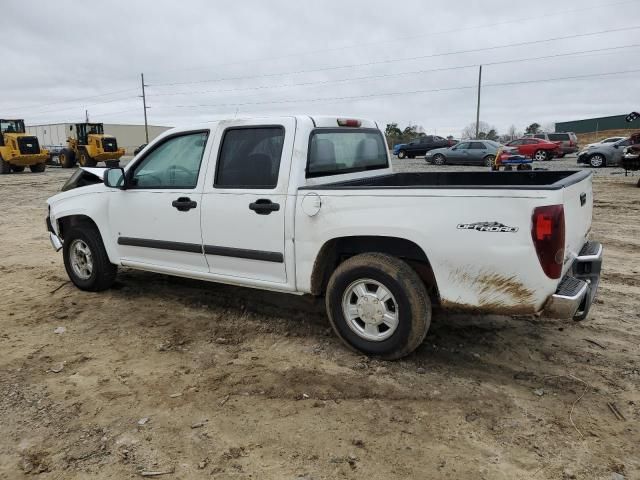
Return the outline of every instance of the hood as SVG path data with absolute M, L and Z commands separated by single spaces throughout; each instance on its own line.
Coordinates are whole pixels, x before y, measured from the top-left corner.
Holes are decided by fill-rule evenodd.
M 97 177 L 102 181 L 104 180 L 104 175 L 106 170 L 109 170 L 105 168 L 81 167 L 80 167 L 80 169 L 91 174 L 96 176 Z
M 62 192 L 64 192 L 81 187 L 85 187 L 90 185 L 103 184 L 104 173 L 108 169 L 100 168 L 79 167 L 65 183 L 61 189 Z

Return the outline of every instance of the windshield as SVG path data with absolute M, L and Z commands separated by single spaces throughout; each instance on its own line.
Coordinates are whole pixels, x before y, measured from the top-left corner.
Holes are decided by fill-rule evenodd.
M 25 133 L 24 121 L 22 120 L 0 120 L 0 129 L 1 133 Z
M 316 129 L 311 135 L 308 158 L 307 177 L 327 176 L 389 167 L 388 155 L 383 137 L 380 131 L 376 129 Z

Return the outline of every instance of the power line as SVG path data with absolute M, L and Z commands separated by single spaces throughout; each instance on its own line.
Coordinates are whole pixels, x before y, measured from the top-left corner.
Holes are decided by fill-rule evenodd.
M 421 38 L 486 28 L 491 28 L 504 25 L 531 21 L 573 13 L 611 7 L 624 4 L 635 4 L 638 0 L 625 0 L 604 4 L 596 5 L 584 8 L 577 8 L 543 14 L 544 15 L 522 17 L 515 19 L 455 29 L 445 30 L 435 32 L 431 31 L 427 33 L 413 35 L 372 42 L 361 42 L 343 46 L 297 52 L 285 55 L 239 61 L 228 62 L 215 64 L 207 67 L 198 67 L 187 69 L 181 69 L 165 70 L 164 73 L 168 72 L 185 71 L 200 71 L 224 66 L 239 65 L 245 65 L 249 63 L 258 63 L 266 61 L 271 61 L 303 56 L 314 55 L 327 52 L 338 51 L 366 46 L 385 44 L 404 41 L 413 40 L 417 38 Z
M 406 75 L 413 75 L 478 67 L 479 63 L 473 63 L 464 65 L 417 70 L 415 71 L 397 72 L 385 74 L 370 75 L 340 79 L 325 80 L 295 83 L 226 89 L 179 92 L 170 92 L 153 94 L 147 96 L 154 97 L 184 95 L 194 95 L 212 93 L 225 93 L 258 90 L 266 90 L 304 86 L 312 86 L 339 83 L 345 83 L 364 80 L 395 77 Z M 483 62 L 483 65 L 488 66 L 516 63 L 563 57 L 630 48 L 635 48 L 640 47 L 640 43 L 618 46 L 570 52 L 541 56 L 490 62 Z
M 97 102 L 90 104 L 83 104 L 82 102 L 78 102 L 78 104 L 73 106 L 60 108 L 43 110 L 41 111 L 29 112 L 30 115 L 46 114 L 47 113 L 56 112 L 75 109 L 80 105 L 84 107 L 88 107 L 110 103 L 133 100 L 138 98 L 136 97 L 127 96 L 122 98 L 112 99 L 101 102 Z M 28 107 L 23 108 L 25 111 Z
M 80 103 L 84 100 L 123 93 L 133 91 L 138 89 L 127 89 L 125 90 L 114 91 L 96 95 L 84 97 L 79 97 L 75 99 L 55 102 L 44 104 L 29 105 L 20 107 L 9 107 L 8 110 L 22 110 L 35 107 L 45 107 L 49 106 L 75 102 Z M 107 102 L 98 102 L 101 103 L 109 103 Z
M 436 89 L 417 90 L 349 96 L 335 97 L 327 97 L 308 99 L 304 99 L 273 101 L 257 102 L 231 103 L 205 104 L 183 105 L 170 105 L 158 106 L 158 108 L 189 108 L 246 106 L 297 103 L 313 103 L 323 101 L 340 101 L 378 97 L 407 95 L 438 92 L 452 91 L 477 88 L 477 84 L 468 86 L 448 87 Z M 483 84 L 483 87 L 489 87 L 508 86 L 524 84 L 544 83 L 557 81 L 574 80 L 615 75 L 620 75 L 640 72 L 640 69 L 571 76 L 532 80 Z
M 469 53 L 474 53 L 499 49 L 538 44 L 567 39 L 580 38 L 605 34 L 639 29 L 640 25 L 632 26 L 586 33 L 562 36 L 539 40 L 527 41 L 473 49 L 462 50 L 424 55 L 395 59 L 391 59 L 355 64 L 351 64 L 295 71 L 254 75 L 230 77 L 215 79 L 194 81 L 150 84 L 155 87 L 185 85 L 220 82 L 234 80 L 240 80 L 291 75 L 343 69 L 348 68 L 396 63 L 401 62 Z

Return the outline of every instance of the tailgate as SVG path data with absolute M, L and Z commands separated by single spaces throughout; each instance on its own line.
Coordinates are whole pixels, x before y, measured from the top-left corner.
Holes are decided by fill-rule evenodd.
M 565 264 L 563 268 L 563 274 L 570 267 L 574 259 L 578 255 L 586 240 L 591 228 L 593 203 L 592 184 L 592 175 L 583 179 L 578 182 L 568 186 L 563 189 L 563 200 L 565 219 Z

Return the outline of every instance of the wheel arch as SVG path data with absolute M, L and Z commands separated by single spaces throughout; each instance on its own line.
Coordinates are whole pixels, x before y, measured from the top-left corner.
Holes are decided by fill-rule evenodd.
M 57 230 L 60 238 L 64 243 L 65 232 L 69 232 L 71 229 L 79 227 L 89 227 L 95 229 L 99 234 L 107 252 L 108 257 L 112 263 L 117 264 L 115 252 L 113 252 L 111 242 L 106 241 L 104 233 L 99 227 L 93 218 L 85 214 L 77 213 L 73 214 L 69 214 L 55 219 L 58 228 Z
M 422 248 L 412 241 L 404 238 L 387 236 L 345 236 L 331 239 L 325 242 L 319 250 L 314 262 L 311 277 L 310 288 L 313 295 L 319 296 L 325 292 L 330 276 L 343 261 L 353 256 L 363 253 L 383 253 L 397 257 L 408 263 L 419 276 L 425 285 L 433 303 L 440 304 L 440 299 L 436 279 L 430 261 Z

